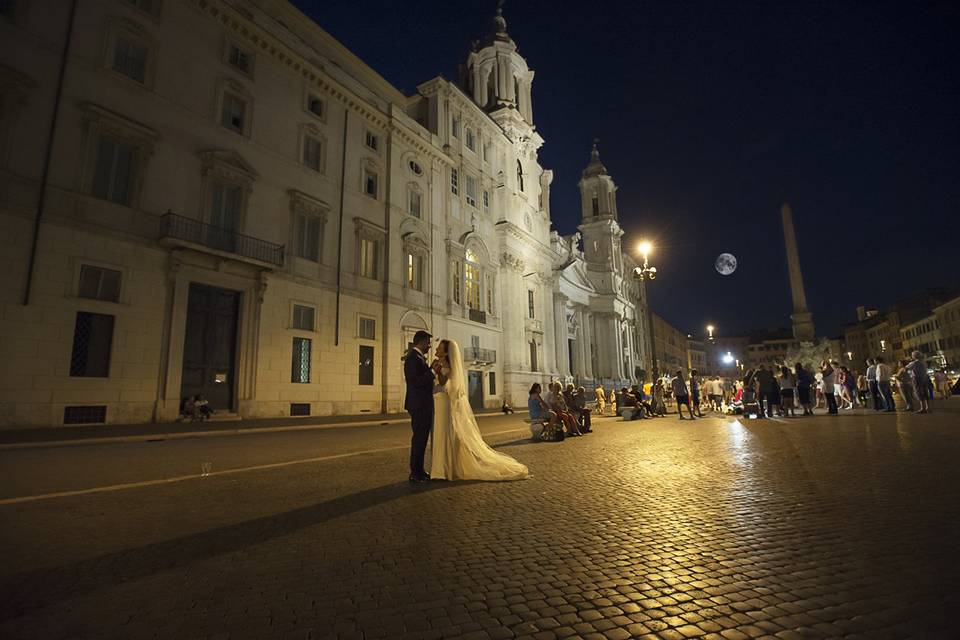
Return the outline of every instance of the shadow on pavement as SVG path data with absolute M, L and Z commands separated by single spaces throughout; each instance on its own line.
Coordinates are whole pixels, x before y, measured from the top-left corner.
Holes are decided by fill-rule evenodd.
M 63 566 L 5 576 L 0 584 L 0 620 L 7 620 L 71 597 L 114 587 L 129 581 L 188 566 L 195 562 L 241 550 L 325 522 L 406 497 L 465 483 L 431 482 L 416 484 L 399 482 L 332 499 L 324 502 L 172 539 L 103 555 Z

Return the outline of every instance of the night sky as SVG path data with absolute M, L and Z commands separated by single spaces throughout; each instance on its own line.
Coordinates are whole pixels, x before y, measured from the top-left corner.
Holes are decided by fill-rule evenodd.
M 709 322 L 728 335 L 756 328 L 789 326 L 790 301 L 779 210 L 786 199 L 793 207 L 808 299 L 820 335 L 838 335 L 842 323 L 855 320 L 856 305 L 882 307 L 923 287 L 960 284 L 960 75 L 956 42 L 960 36 L 960 3 L 876 2 L 559 2 L 514 0 L 504 7 L 509 31 L 535 73 L 533 105 L 535 124 L 547 143 L 540 150 L 541 164 L 555 171 L 552 196 L 553 225 L 562 235 L 574 232 L 580 216 L 576 183 L 588 160 L 591 140 L 599 137 L 602 160 L 619 185 L 619 210 L 626 248 L 645 235 L 658 245 L 652 261 L 662 274 L 649 288 L 654 310 L 682 329 L 701 335 Z M 418 83 L 440 74 L 453 79 L 472 39 L 486 33 L 496 4 L 491 0 L 348 1 L 294 0 L 299 7 L 389 81 L 409 95 Z M 741 265 L 731 277 L 719 276 L 712 265 L 720 252 L 735 253 Z

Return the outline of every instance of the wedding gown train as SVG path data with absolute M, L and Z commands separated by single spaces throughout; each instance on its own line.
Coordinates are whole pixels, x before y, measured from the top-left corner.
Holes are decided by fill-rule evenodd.
M 526 466 L 509 456 L 494 450 L 483 440 L 465 389 L 466 377 L 459 345 L 451 340 L 449 344 L 450 376 L 440 392 L 434 394 L 434 425 L 432 434 L 430 475 L 432 479 L 502 481 L 529 478 L 529 471 Z

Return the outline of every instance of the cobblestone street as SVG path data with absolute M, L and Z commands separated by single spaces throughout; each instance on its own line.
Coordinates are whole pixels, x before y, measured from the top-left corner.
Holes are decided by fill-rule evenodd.
M 860 415 L 741 422 L 718 418 L 682 423 L 674 417 L 636 423 L 598 419 L 595 433 L 558 444 L 522 441 L 520 418 L 497 418 L 498 447 L 530 466 L 534 478 L 508 484 L 435 482 L 418 486 L 405 483 L 407 451 L 397 448 L 409 432 L 399 424 L 370 453 L 153 485 L 0 505 L 4 558 L 0 636 L 7 638 L 113 637 L 200 638 L 643 638 L 958 638 L 960 547 L 960 400 L 932 415 Z M 6 466 L 28 463 L 52 478 L 69 472 L 70 457 L 84 455 L 83 446 L 45 452 L 2 452 Z M 344 430 L 276 435 L 294 448 L 323 445 L 323 438 L 352 439 L 355 451 L 368 449 L 365 432 Z M 278 462 L 258 438 L 238 436 L 218 444 L 253 449 L 257 461 Z M 139 444 L 117 444 L 101 448 L 103 467 L 118 466 Z M 181 454 L 210 442 L 185 442 Z

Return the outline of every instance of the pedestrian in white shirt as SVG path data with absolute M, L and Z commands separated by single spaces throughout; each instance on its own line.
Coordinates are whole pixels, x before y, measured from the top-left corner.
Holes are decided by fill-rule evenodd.
M 885 364 L 882 357 L 876 357 L 876 373 L 877 385 L 884 411 L 889 412 L 895 412 L 895 404 L 893 399 L 890 380 L 892 373 L 889 366 Z
M 882 410 L 882 400 L 879 391 L 876 374 L 876 364 L 875 360 L 871 358 L 866 360 L 867 367 L 866 372 L 866 378 L 870 394 L 873 401 L 874 410 L 878 411 Z

